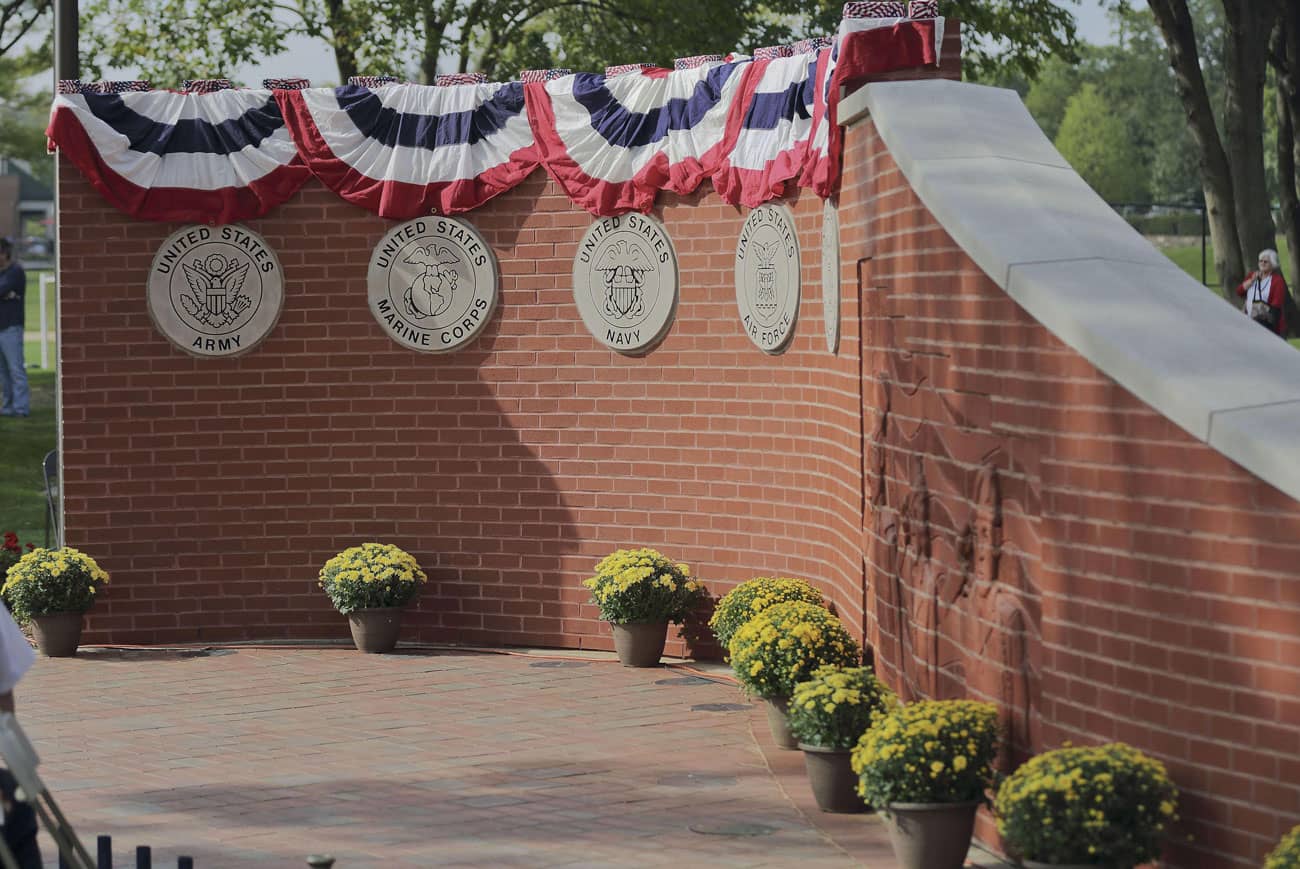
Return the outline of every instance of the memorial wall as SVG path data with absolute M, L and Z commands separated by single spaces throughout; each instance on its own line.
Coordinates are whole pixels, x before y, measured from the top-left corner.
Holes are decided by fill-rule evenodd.
M 289 156 L 251 200 L 214 193 L 207 201 L 236 211 L 281 196 L 260 215 L 208 223 L 174 214 L 188 202 L 133 192 L 96 168 L 61 160 L 61 382 L 66 543 L 92 551 L 115 581 L 88 620 L 88 642 L 153 643 L 345 638 L 348 629 L 315 584 L 318 567 L 339 550 L 369 539 L 394 543 L 417 556 L 431 580 L 404 618 L 404 641 L 611 649 L 609 633 L 579 582 L 615 547 L 652 546 L 691 565 L 715 595 L 754 575 L 793 575 L 814 581 L 903 697 L 972 696 L 999 702 L 1009 739 L 1004 764 L 1064 741 L 1126 740 L 1166 762 L 1183 792 L 1184 840 L 1171 846 L 1175 866 L 1254 866 L 1300 809 L 1300 572 L 1300 504 L 1171 416 L 1028 302 L 1013 297 L 939 195 L 969 189 L 965 181 L 928 184 L 897 129 L 954 122 L 990 89 L 944 85 L 846 114 L 832 172 L 719 165 L 711 177 L 683 158 L 592 182 L 593 164 L 556 113 L 555 142 L 520 179 L 517 166 L 490 183 L 365 184 L 357 169 L 318 163 L 300 179 Z M 851 82 L 960 77 L 956 28 L 925 35 L 941 64 L 855 74 Z M 347 90 L 276 97 L 286 114 L 331 111 L 364 124 Z M 963 127 L 975 155 L 998 154 L 979 137 L 1020 122 L 996 106 Z M 706 637 L 672 639 L 668 654 L 717 655 Z M 552 109 L 573 92 L 557 78 L 526 88 L 555 88 Z M 974 169 L 965 180 L 990 179 L 992 203 L 1013 190 Z M 828 92 L 822 56 L 806 73 Z M 717 133 L 734 154 L 745 129 Z M 520 163 L 514 146 L 496 148 L 501 165 Z M 992 238 L 1006 221 L 973 219 Z M 761 93 L 761 77 L 732 83 Z M 53 129 L 75 151 L 75 131 Z

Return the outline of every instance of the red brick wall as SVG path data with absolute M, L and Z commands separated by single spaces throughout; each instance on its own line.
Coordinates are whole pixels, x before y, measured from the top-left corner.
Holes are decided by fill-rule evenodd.
M 842 210 L 865 230 L 845 243 L 845 260 L 861 259 L 867 405 L 867 487 L 868 631 L 881 671 L 907 695 L 971 695 L 1001 702 L 1014 741 L 1008 762 L 1035 750 L 1120 739 L 1164 760 L 1181 791 L 1184 818 L 1166 853 L 1172 866 L 1254 867 L 1300 816 L 1300 506 L 1162 418 L 1041 327 L 974 265 L 916 198 L 868 120 L 849 132 L 846 165 L 855 167 Z M 970 541 L 983 503 L 999 507 L 1001 546 L 992 565 Z
M 668 196 L 659 212 L 676 244 L 682 280 L 677 318 L 665 341 L 645 359 L 629 359 L 600 347 L 581 325 L 569 287 L 575 246 L 590 222 L 541 174 L 471 215 L 502 263 L 502 300 L 490 326 L 472 346 L 453 355 L 421 355 L 396 346 L 368 312 L 364 269 L 388 223 L 351 207 L 314 183 L 266 219 L 248 224 L 275 248 L 286 274 L 284 313 L 272 335 L 253 352 L 235 359 L 194 359 L 176 349 L 152 327 L 143 285 L 154 251 L 174 226 L 140 223 L 117 214 L 75 173 L 64 168 L 62 309 L 65 495 L 68 543 L 92 551 L 115 579 L 89 621 L 88 641 L 153 642 L 346 635 L 346 626 L 314 584 L 316 571 L 332 553 L 364 540 L 390 540 L 416 554 L 433 580 L 408 617 L 407 639 L 609 648 L 608 632 L 578 585 L 598 558 L 619 546 L 650 545 L 690 562 L 715 591 L 761 572 L 810 576 L 824 585 L 849 623 L 861 628 L 861 566 L 858 552 L 860 422 L 855 303 L 844 305 L 845 337 L 837 358 L 825 350 L 819 289 L 821 202 L 810 195 L 792 200 L 803 250 L 804 298 L 797 334 L 784 356 L 764 355 L 742 333 L 732 280 L 734 248 L 745 214 L 706 192 L 684 201 Z

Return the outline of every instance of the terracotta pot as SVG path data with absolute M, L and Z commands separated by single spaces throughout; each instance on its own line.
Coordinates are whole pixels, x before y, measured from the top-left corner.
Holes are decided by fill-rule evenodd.
M 402 612 L 402 607 L 382 607 L 356 610 L 348 613 L 349 624 L 356 649 L 366 653 L 387 653 L 393 651 L 397 643 Z
M 39 616 L 32 616 L 33 634 L 40 652 L 48 657 L 75 657 L 80 640 L 83 624 L 83 612 L 57 612 Z
M 980 802 L 973 801 L 961 803 L 891 803 L 884 816 L 894 850 L 902 869 L 962 869 L 970 847 L 976 815 Z
M 796 750 L 798 746 L 797 740 L 790 731 L 788 718 L 789 704 L 789 697 L 769 697 L 763 698 L 766 709 L 767 717 L 772 737 L 777 747 L 784 750 Z
M 798 747 L 804 752 L 805 765 L 810 785 L 820 810 L 824 812 L 841 813 L 859 813 L 866 811 L 866 805 L 857 793 L 858 777 L 851 768 L 851 749 L 839 749 L 798 743 Z
M 611 624 L 616 650 L 621 664 L 626 667 L 658 667 L 663 654 L 668 628 L 668 621 L 657 623 L 641 623 Z

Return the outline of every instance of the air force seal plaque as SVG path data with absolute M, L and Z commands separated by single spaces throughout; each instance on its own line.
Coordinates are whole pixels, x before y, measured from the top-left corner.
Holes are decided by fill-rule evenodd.
M 573 290 L 576 304 L 586 327 L 605 346 L 625 354 L 637 354 L 650 348 L 664 336 L 670 327 L 676 308 L 678 293 L 678 266 L 672 241 L 660 223 L 638 212 L 600 219 L 591 225 L 578 245 L 573 271 Z
M 764 205 L 751 212 L 742 228 L 735 255 L 735 282 L 738 307 L 745 332 L 758 347 L 768 353 L 780 353 L 792 337 L 799 310 L 801 281 L 799 244 L 792 215 L 784 206 Z
M 192 225 L 176 231 L 165 240 L 154 257 L 148 280 L 148 309 L 158 330 L 181 349 L 200 357 L 232 356 L 249 351 L 270 333 L 283 308 L 283 274 L 278 258 L 262 237 L 239 225 L 212 226 Z
M 445 217 L 432 216 L 408 221 L 392 228 L 374 249 L 367 274 L 369 306 L 375 318 L 397 343 L 421 352 L 449 352 L 465 346 L 479 334 L 491 318 L 498 298 L 498 267 L 491 248 L 468 222 Z

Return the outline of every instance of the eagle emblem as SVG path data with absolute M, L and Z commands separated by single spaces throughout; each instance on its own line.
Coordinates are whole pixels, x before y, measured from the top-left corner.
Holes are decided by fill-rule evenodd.
M 252 305 L 252 299 L 241 291 L 251 263 L 242 263 L 219 254 L 213 254 L 206 257 L 197 257 L 189 263 L 182 262 L 182 269 L 193 295 L 183 293 L 179 298 L 187 314 L 197 322 L 214 329 L 230 326 Z
M 608 245 L 593 268 L 603 274 L 605 286 L 604 313 L 611 318 L 618 320 L 641 316 L 644 312 L 643 283 L 645 274 L 652 269 L 651 259 L 638 244 L 625 240 L 618 240 Z

